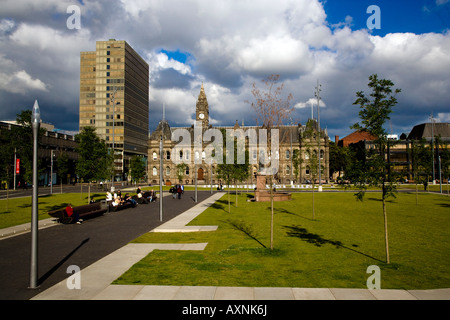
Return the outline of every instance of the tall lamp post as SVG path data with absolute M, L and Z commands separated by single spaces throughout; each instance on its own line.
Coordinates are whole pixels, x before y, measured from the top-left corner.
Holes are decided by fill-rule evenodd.
M 38 162 L 38 136 L 40 125 L 40 111 L 39 106 L 37 100 L 36 100 L 33 107 L 32 114 L 32 119 L 33 141 L 34 139 L 33 148 L 33 173 L 32 206 L 31 229 L 31 259 L 30 282 L 30 288 L 34 289 L 38 287 L 38 245 L 37 247 L 38 239 Z
M 319 158 L 318 156 L 319 172 L 319 184 L 318 191 L 322 193 L 322 187 L 321 168 L 321 146 L 320 141 L 321 137 L 320 120 L 320 99 L 321 101 L 320 95 L 321 89 L 321 85 L 318 80 L 317 83 L 316 91 L 315 95 L 317 99 L 317 108 L 318 116 L 317 114 L 318 120 L 318 148 L 319 148 L 318 152 Z

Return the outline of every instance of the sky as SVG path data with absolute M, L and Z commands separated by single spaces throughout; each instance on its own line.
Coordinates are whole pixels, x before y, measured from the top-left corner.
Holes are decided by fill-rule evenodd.
M 214 125 L 233 125 L 236 120 L 247 125 L 255 125 L 256 114 L 247 101 L 253 101 L 252 84 L 264 89 L 261 80 L 272 74 L 279 74 L 284 87 L 284 96 L 293 95 L 292 121 L 305 124 L 313 111 L 317 115 L 315 88 L 319 80 L 321 87 L 320 122 L 332 139 L 337 135 L 344 137 L 352 132 L 350 126 L 358 121 L 359 106 L 353 105 L 358 91 L 368 92 L 368 79 L 371 74 L 378 74 L 379 78 L 390 79 L 401 92 L 386 129 L 393 134 L 409 133 L 414 125 L 428 122 L 432 113 L 437 122 L 450 122 L 450 0 L 398 1 L 376 0 L 164 0 L 0 0 L 0 120 L 14 120 L 21 110 L 32 109 L 34 100 L 38 100 L 43 120 L 62 130 L 78 131 L 80 51 L 95 51 L 95 41 L 112 39 L 125 40 L 148 62 L 150 70 L 149 105 L 150 118 L 149 129 L 154 130 L 162 117 L 163 104 L 166 108 L 166 118 L 172 126 L 191 126 L 195 117 L 195 104 L 203 82 L 210 109 L 210 123 Z M 69 7 L 79 8 L 79 15 Z

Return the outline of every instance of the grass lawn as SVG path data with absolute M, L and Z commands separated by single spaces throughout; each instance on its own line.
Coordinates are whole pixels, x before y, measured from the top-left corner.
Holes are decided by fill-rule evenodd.
M 16 198 L 5 200 L 0 200 L 0 228 L 4 228 L 31 222 L 32 198 L 30 195 L 30 197 Z M 79 194 L 81 193 L 69 193 L 67 194 L 57 194 L 42 196 L 39 197 L 38 216 L 39 220 L 43 219 L 52 218 L 48 215 L 48 211 L 65 208 L 69 202 L 74 206 L 80 206 L 88 203 L 87 197 L 87 193 Z M 105 199 L 105 193 L 98 193 L 92 192 L 91 197 L 95 200 Z
M 381 289 L 425 289 L 450 288 L 450 197 L 423 193 L 419 197 L 419 206 L 415 205 L 415 194 L 402 193 L 387 203 L 391 265 L 385 264 L 384 226 L 380 193 L 368 193 L 364 202 L 356 202 L 352 192 L 337 193 L 315 193 L 316 220 L 312 220 L 311 193 L 295 193 L 292 201 L 275 203 L 275 218 L 274 251 L 270 250 L 270 203 L 257 203 L 247 202 L 248 194 L 239 194 L 238 207 L 234 206 L 235 195 L 230 197 L 233 202 L 229 214 L 226 195 L 194 220 L 190 225 L 219 225 L 216 232 L 190 233 L 148 233 L 133 241 L 137 243 L 187 243 L 208 242 L 205 251 L 153 251 L 113 283 L 118 284 L 209 286 L 301 287 L 352 288 L 366 288 L 367 268 L 372 264 L 381 268 Z

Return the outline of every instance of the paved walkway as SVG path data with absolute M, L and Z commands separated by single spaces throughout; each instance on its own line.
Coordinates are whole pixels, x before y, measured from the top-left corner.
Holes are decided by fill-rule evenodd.
M 71 276 L 32 298 L 34 300 L 450 300 L 450 289 L 424 290 L 378 290 L 356 289 L 319 288 L 269 288 L 245 287 L 167 286 L 121 285 L 111 285 L 111 283 L 136 263 L 156 249 L 165 250 L 204 250 L 208 243 L 184 244 L 144 244 L 130 243 L 115 251 L 80 271 L 80 289 L 69 289 L 75 282 L 71 279 L 78 275 Z M 216 193 L 180 215 L 152 230 L 152 232 L 187 232 L 210 231 L 216 230 L 218 226 L 185 226 L 192 220 L 221 197 L 223 193 Z

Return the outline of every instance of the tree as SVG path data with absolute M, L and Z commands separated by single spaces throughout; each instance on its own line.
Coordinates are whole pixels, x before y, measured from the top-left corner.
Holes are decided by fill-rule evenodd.
M 186 171 L 187 166 L 188 165 L 184 163 L 180 163 L 176 165 L 176 171 L 177 177 L 180 183 L 181 183 Z
M 233 163 L 228 163 L 225 161 L 231 157 L 226 155 L 232 150 L 226 150 L 226 133 L 224 129 L 221 129 L 223 139 L 224 153 L 222 151 L 223 163 L 217 165 L 217 177 L 225 182 L 228 186 L 227 192 L 228 194 L 228 203 L 229 213 L 231 212 L 230 195 L 230 184 L 233 180 L 236 184 L 237 181 L 241 182 L 249 177 L 250 171 L 249 158 L 248 151 L 245 152 L 245 162 L 242 164 L 238 163 L 237 141 L 234 141 L 233 148 L 234 148 L 233 152 L 234 156 Z M 237 189 L 236 191 L 236 207 L 237 205 Z
M 412 171 L 416 189 L 416 205 L 418 205 L 418 184 L 422 183 L 424 186 L 424 190 L 426 190 L 428 182 L 428 178 L 432 171 L 432 164 L 429 159 L 431 159 L 431 148 L 424 145 L 427 142 L 423 139 L 420 141 L 413 141 L 411 149 L 412 161 Z
M 396 95 L 402 91 L 399 89 L 391 89 L 394 85 L 392 81 L 385 79 L 378 79 L 378 75 L 374 74 L 369 77 L 369 87 L 372 91 L 368 97 L 363 91 L 356 92 L 357 100 L 353 103 L 360 106 L 359 116 L 361 121 L 355 124 L 350 128 L 370 133 L 375 137 L 375 148 L 367 151 L 367 155 L 365 172 L 358 177 L 355 177 L 361 191 L 356 194 L 358 200 L 362 201 L 367 185 L 377 186 L 381 186 L 382 190 L 382 207 L 384 219 L 386 262 L 390 264 L 389 252 L 388 227 L 386 205 L 386 199 L 391 196 L 395 197 L 396 188 L 394 184 L 393 171 L 390 164 L 386 160 L 389 143 L 384 125 L 389 118 L 393 108 L 397 103 Z
M 97 135 L 94 127 L 84 127 L 80 133 L 74 138 L 78 144 L 78 146 L 76 150 L 79 156 L 76 168 L 76 172 L 84 181 L 89 183 L 88 202 L 90 199 L 90 183 L 99 180 L 107 179 L 110 174 L 109 169 L 113 160 L 104 141 Z
M 293 160 L 292 158 L 293 164 L 293 171 L 295 179 L 298 182 L 301 177 L 301 166 L 303 162 L 303 160 L 300 155 L 300 150 L 296 149 L 294 149 L 293 154 Z
M 130 173 L 132 180 L 136 182 L 143 178 L 145 174 L 146 168 L 145 162 L 143 157 L 135 156 L 134 155 L 131 159 L 130 166 L 131 173 Z
M 62 187 L 63 179 L 67 174 L 69 170 L 69 159 L 67 153 L 63 152 L 62 151 L 57 159 L 57 163 L 58 173 L 60 178 L 61 194 L 62 192 Z
M 14 160 L 14 148 L 11 143 L 11 134 L 10 130 L 6 129 L 0 129 L 0 187 L 3 188 L 3 181 L 7 182 L 6 183 L 5 187 L 7 191 L 6 196 L 7 194 L 6 211 L 10 210 L 9 209 L 9 187 L 12 175 L 14 174 L 12 167 Z
M 21 174 L 25 182 L 32 182 L 33 147 L 33 134 L 31 121 L 32 115 L 32 110 L 24 110 L 17 114 L 16 118 L 17 126 L 11 126 L 12 146 L 16 149 L 17 153 L 17 157 L 21 159 Z M 47 130 L 41 127 L 38 134 L 38 143 L 40 142 L 42 137 Z M 38 159 L 38 163 L 39 175 L 42 170 L 41 165 L 41 161 L 42 160 Z
M 330 146 L 329 150 L 330 174 L 334 176 L 334 173 L 338 173 L 338 181 L 342 174 L 346 172 L 350 164 L 349 147 L 340 147 L 334 142 L 330 141 L 329 146 Z
M 284 84 L 279 85 L 278 82 L 281 76 L 277 75 L 271 75 L 262 81 L 266 89 L 264 90 L 259 89 L 254 82 L 252 91 L 255 101 L 250 103 L 254 111 L 255 111 L 257 124 L 268 130 L 268 154 L 275 154 L 275 150 L 270 150 L 272 142 L 271 129 L 275 127 L 280 127 L 284 121 L 287 121 L 294 108 L 290 106 L 293 99 L 293 94 L 288 94 L 286 98 L 283 97 Z M 269 172 L 270 184 L 271 206 L 271 248 L 273 251 L 273 231 L 274 225 L 273 221 L 274 217 L 273 202 L 273 184 L 274 172 Z

